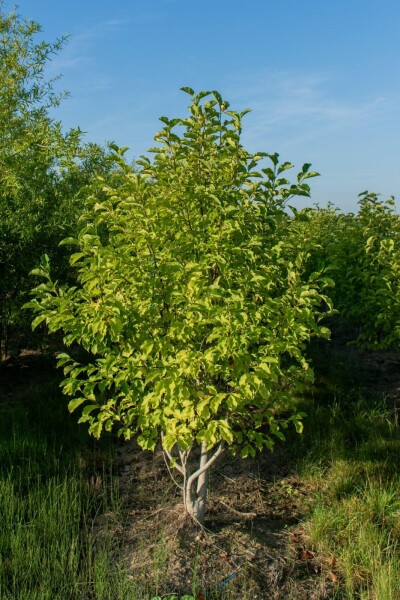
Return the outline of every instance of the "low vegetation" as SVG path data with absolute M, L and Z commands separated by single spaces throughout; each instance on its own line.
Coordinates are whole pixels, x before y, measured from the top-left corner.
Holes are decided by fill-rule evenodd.
M 122 598 L 125 588 L 113 558 L 115 543 L 111 528 L 96 532 L 96 517 L 100 514 L 110 514 L 114 520 L 119 518 L 121 507 L 117 481 L 112 472 L 112 460 L 113 450 L 109 440 L 101 446 L 92 444 L 68 418 L 63 406 L 58 387 L 60 377 L 40 357 L 28 356 L 19 360 L 18 364 L 3 367 L 0 409 L 0 597 L 6 599 L 35 599 Z
M 387 600 L 400 597 L 399 543 L 400 511 L 400 485 L 399 470 L 400 430 L 398 424 L 398 394 L 400 357 L 381 353 L 364 353 L 361 357 L 357 351 L 342 348 L 340 352 L 329 352 L 329 368 L 325 374 L 325 382 L 312 398 L 306 399 L 307 421 L 306 433 L 292 451 L 296 458 L 294 464 L 300 479 L 315 489 L 313 508 L 302 523 L 305 538 L 310 548 L 326 560 L 338 585 L 338 597 Z M 335 369 L 342 369 L 342 374 L 335 373 Z
M 339 340 L 315 347 L 311 353 L 319 356 L 315 385 L 297 397 L 298 409 L 307 413 L 303 435 L 290 437 L 273 452 L 232 463 L 228 455 L 211 472 L 209 507 L 205 533 L 178 518 L 178 500 L 162 458 L 123 446 L 116 455 L 116 441 L 110 436 L 101 443 L 93 440 L 69 417 L 58 387 L 59 375 L 43 357 L 27 355 L 2 367 L 1 380 L 0 506 L 2 527 L 0 538 L 0 590 L 4 599 L 64 598 L 148 600 L 157 596 L 177 599 L 185 596 L 233 599 L 270 598 L 337 598 L 390 600 L 400 595 L 399 541 L 400 529 L 399 476 L 400 436 L 397 418 L 397 398 L 399 354 L 351 350 Z

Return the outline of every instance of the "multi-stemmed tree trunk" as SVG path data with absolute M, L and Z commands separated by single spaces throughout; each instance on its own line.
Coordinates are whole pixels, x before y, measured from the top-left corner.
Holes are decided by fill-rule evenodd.
M 169 471 L 177 486 L 182 490 L 183 502 L 186 511 L 194 520 L 203 525 L 205 518 L 209 476 L 209 470 L 224 450 L 224 444 L 221 443 L 209 452 L 205 442 L 202 442 L 199 448 L 199 455 L 196 459 L 190 460 L 191 455 L 195 453 L 192 448 L 184 451 L 178 449 L 177 456 L 172 455 L 169 451 L 164 450 L 164 457 Z M 171 467 L 177 469 L 182 477 L 183 483 L 179 484 L 172 475 Z
M 185 486 L 184 491 L 185 507 L 188 513 L 200 523 L 204 524 L 208 486 L 209 469 L 223 451 L 223 445 L 221 442 L 215 451 L 210 456 L 205 443 L 202 441 L 200 453 L 200 463 L 198 469 L 193 472 L 187 477 L 185 477 Z

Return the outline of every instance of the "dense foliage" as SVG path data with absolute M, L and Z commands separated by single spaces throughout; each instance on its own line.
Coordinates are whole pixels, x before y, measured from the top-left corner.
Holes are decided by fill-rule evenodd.
M 68 265 L 58 247 L 59 241 L 68 234 L 76 231 L 76 217 L 80 210 L 79 191 L 91 176 L 95 168 L 105 164 L 104 150 L 92 144 L 82 145 L 80 128 L 63 132 L 61 123 L 53 120 L 50 113 L 60 102 L 62 97 L 54 92 L 54 81 L 45 79 L 45 70 L 53 55 L 58 52 L 64 43 L 63 38 L 52 44 L 36 40 L 41 28 L 37 23 L 23 20 L 15 13 L 5 15 L 0 8 L 0 253 L 0 353 L 7 354 L 7 341 L 11 329 L 25 320 L 20 309 L 31 283 L 28 279 L 29 273 L 44 252 L 54 256 L 59 267 Z
M 312 263 L 316 269 L 320 264 L 329 265 L 330 273 L 335 282 L 335 286 L 331 293 L 334 304 L 342 321 L 342 325 L 358 344 L 371 348 L 398 348 L 400 339 L 400 222 L 395 210 L 394 199 L 381 200 L 378 195 L 365 192 L 359 196 L 359 210 L 357 214 L 344 214 L 331 206 L 325 209 L 306 210 L 303 223 L 307 231 L 310 245 L 314 247 Z

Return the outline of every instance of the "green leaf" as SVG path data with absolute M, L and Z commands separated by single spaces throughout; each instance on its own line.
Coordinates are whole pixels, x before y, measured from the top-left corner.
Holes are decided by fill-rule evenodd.
M 280 164 L 278 168 L 277 173 L 278 175 L 285 171 L 294 167 L 294 164 L 289 162 L 283 162 L 285 163 Z
M 273 162 L 274 166 L 277 166 L 279 161 L 279 154 L 277 153 L 273 153 L 275 154 L 267 154 L 268 158 Z
M 33 320 L 32 323 L 31 328 L 32 326 L 32 330 L 35 330 L 42 322 L 46 320 L 47 316 L 45 313 L 42 313 Z
M 321 327 L 319 330 L 319 335 L 324 338 L 326 339 L 330 339 L 331 335 L 331 331 L 326 327 Z
M 103 423 L 99 421 L 95 421 L 89 428 L 89 433 L 95 437 L 97 439 L 99 439 L 100 438 L 103 427 Z
M 190 95 L 190 96 L 194 96 L 194 90 L 192 88 L 185 86 L 186 87 L 181 87 L 180 90 Z
M 196 103 L 200 102 L 200 100 L 207 96 L 211 94 L 211 92 L 209 91 L 202 91 L 196 95 L 195 100 Z M 181 89 L 183 89 L 182 87 Z
M 93 404 L 91 405 L 87 405 L 83 408 L 82 415 L 78 421 L 78 423 L 82 423 L 86 422 L 90 419 L 90 415 L 92 411 L 99 408 L 97 404 Z
M 223 102 L 221 94 L 217 91 L 213 90 L 212 93 L 215 98 L 220 106 L 224 103 Z
M 77 239 L 73 237 L 69 237 L 60 241 L 59 246 L 80 245 L 79 244 L 78 239 Z
M 43 277 L 47 279 L 49 279 L 49 272 L 41 268 L 35 268 L 30 271 L 30 275 L 34 276 L 38 276 Z
M 68 404 L 68 409 L 70 413 L 71 413 L 77 409 L 80 405 L 84 403 L 86 399 L 81 397 L 80 398 L 76 398 L 71 400 Z
M 85 253 L 83 252 L 79 252 L 71 255 L 70 260 L 70 264 L 71 266 L 75 264 L 77 262 L 83 257 L 85 256 Z

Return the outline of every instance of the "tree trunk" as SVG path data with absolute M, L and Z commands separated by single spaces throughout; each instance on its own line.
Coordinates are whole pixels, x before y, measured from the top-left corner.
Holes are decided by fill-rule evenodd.
M 208 454 L 204 441 L 201 446 L 201 450 L 199 470 L 204 469 L 197 478 L 193 478 L 193 475 L 186 480 L 183 492 L 184 494 L 184 501 L 187 512 L 197 521 L 202 525 L 204 524 L 208 483 L 208 469 L 203 467 L 206 466 L 208 459 Z
M 189 515 L 193 517 L 199 524 L 204 525 L 206 506 L 208 483 L 208 473 L 211 466 L 223 450 L 223 445 L 221 442 L 210 458 L 205 442 L 202 442 L 201 446 L 200 461 L 199 468 L 188 477 L 184 474 L 183 498 L 185 508 Z

